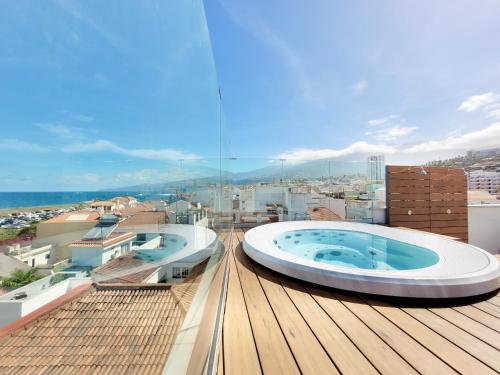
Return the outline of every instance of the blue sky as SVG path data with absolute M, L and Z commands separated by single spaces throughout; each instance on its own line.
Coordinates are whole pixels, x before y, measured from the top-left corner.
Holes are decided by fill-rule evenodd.
M 206 0 L 204 9 L 200 0 L 166 1 L 77 1 L 4 1 L 0 15 L 0 177 L 3 191 L 88 190 L 207 175 L 218 167 L 218 85 L 223 93 L 225 155 L 242 158 L 230 166 L 235 171 L 268 165 L 270 158 L 361 160 L 369 153 L 385 153 L 389 162 L 414 164 L 459 154 L 471 148 L 500 147 L 500 50 L 496 45 L 500 37 L 500 3 L 496 1 L 462 1 L 444 2 L 418 1 L 280 1 Z
M 449 2 L 413 1 L 286 1 L 262 1 L 220 0 L 207 2 L 207 14 L 219 79 L 225 93 L 224 103 L 225 113 L 233 133 L 232 148 L 236 155 L 311 159 L 347 157 L 362 153 L 385 152 L 389 161 L 417 163 L 431 159 L 459 154 L 470 148 L 500 146 L 500 115 L 500 50 L 495 46 L 500 37 L 500 3 L 496 1 L 457 1 Z

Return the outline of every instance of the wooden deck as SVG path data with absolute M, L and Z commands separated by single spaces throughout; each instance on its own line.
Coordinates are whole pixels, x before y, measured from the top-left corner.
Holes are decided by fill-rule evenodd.
M 241 230 L 234 233 L 233 246 L 231 250 L 229 280 L 218 366 L 218 374 L 338 374 L 408 374 L 412 373 L 435 374 L 461 373 L 470 374 L 498 374 L 500 370 L 500 298 L 498 294 L 482 300 L 456 302 L 447 306 L 410 306 L 399 300 L 377 300 L 366 297 L 318 287 L 295 280 L 269 270 L 252 261 L 244 254 L 240 242 L 244 235 Z

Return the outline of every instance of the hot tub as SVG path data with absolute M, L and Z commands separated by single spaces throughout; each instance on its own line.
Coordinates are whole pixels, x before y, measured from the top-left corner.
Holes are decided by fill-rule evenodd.
M 500 265 L 494 256 L 479 248 L 438 235 L 425 232 L 367 224 L 347 222 L 295 221 L 269 224 L 253 228 L 245 234 L 243 248 L 247 255 L 260 264 L 276 271 L 295 278 L 317 284 L 352 291 L 380 295 L 422 298 L 447 298 L 473 296 L 490 292 L 499 288 Z

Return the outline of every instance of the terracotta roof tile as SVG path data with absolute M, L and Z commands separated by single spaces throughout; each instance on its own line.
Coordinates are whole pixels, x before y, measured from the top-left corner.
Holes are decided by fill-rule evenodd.
M 324 207 L 316 207 L 318 208 L 313 208 L 308 210 L 308 212 L 312 220 L 324 221 L 326 220 L 331 221 L 335 221 L 342 220 L 341 217 L 329 209 Z
M 32 374 L 84 373 L 99 374 L 110 373 L 114 374 L 137 373 L 160 374 L 183 318 L 184 314 L 168 284 L 142 284 L 114 285 L 96 285 L 80 296 L 43 315 L 36 320 L 9 333 L 0 338 L 0 373 Z
M 155 211 L 142 211 L 136 213 L 124 220 L 119 223 L 119 227 L 133 226 L 137 225 L 152 224 L 158 225 L 159 224 L 165 224 L 168 220 L 165 212 Z

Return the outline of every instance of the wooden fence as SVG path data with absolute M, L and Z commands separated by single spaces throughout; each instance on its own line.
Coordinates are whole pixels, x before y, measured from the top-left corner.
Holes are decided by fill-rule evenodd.
M 462 169 L 438 167 L 391 166 L 387 166 L 386 171 L 388 224 L 392 226 L 399 226 L 442 234 L 457 238 L 465 242 L 468 240 L 467 186 L 467 178 Z

